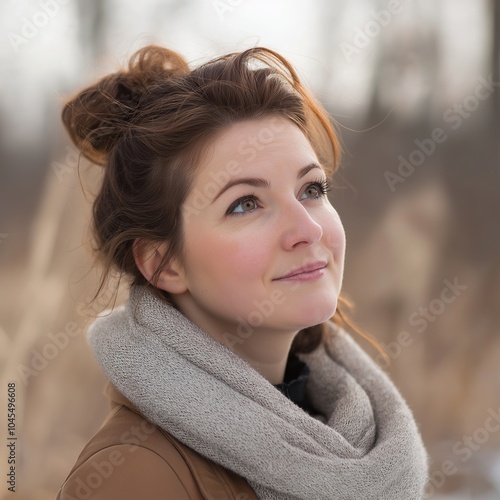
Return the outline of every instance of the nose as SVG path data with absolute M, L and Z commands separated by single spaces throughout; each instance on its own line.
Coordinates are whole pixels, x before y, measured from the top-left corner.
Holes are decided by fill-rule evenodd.
M 315 221 L 305 206 L 297 200 L 284 206 L 281 211 L 279 223 L 279 228 L 281 228 L 281 239 L 283 248 L 289 250 L 293 249 L 300 245 L 310 246 L 320 241 L 323 235 L 323 229 L 321 225 Z

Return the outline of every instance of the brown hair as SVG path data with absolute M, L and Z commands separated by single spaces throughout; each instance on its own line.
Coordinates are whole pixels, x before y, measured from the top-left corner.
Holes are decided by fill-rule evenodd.
M 104 267 L 97 296 L 114 270 L 132 279 L 131 284 L 150 286 L 159 298 L 170 303 L 168 293 L 153 286 L 162 268 L 173 256 L 183 259 L 183 241 L 181 208 L 190 188 L 200 158 L 216 133 L 239 121 L 281 115 L 299 126 L 310 142 L 327 174 L 331 177 L 340 160 L 340 145 L 332 124 L 325 110 L 302 85 L 296 72 L 286 59 L 270 49 L 258 47 L 221 56 L 190 70 L 184 58 L 172 50 L 152 45 L 140 49 L 131 57 L 126 70 L 110 74 L 80 92 L 63 107 L 62 120 L 72 140 L 86 158 L 105 167 L 102 185 L 93 205 L 92 231 L 95 241 L 94 251 Z M 133 251 L 146 251 L 146 243 L 159 243 L 169 241 L 168 250 L 149 283 L 136 266 Z M 309 352 L 321 342 L 326 330 L 321 324 L 299 332 L 292 345 L 292 352 Z M 377 342 L 351 324 L 341 309 L 350 304 L 340 296 L 339 306 L 333 318 L 334 323 L 349 326 L 383 353 Z

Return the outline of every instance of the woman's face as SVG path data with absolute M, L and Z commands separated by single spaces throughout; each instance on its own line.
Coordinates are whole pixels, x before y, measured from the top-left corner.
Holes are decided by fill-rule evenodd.
M 183 207 L 185 261 L 183 268 L 186 291 L 173 297 L 182 312 L 198 326 L 218 337 L 226 333 L 246 336 L 256 329 L 264 331 L 295 331 L 327 321 L 335 312 L 343 278 L 345 243 L 345 234 L 340 218 L 324 193 L 326 176 L 310 144 L 299 128 L 288 119 L 274 116 L 240 122 L 221 132 L 211 145 L 207 156 L 199 168 L 192 188 Z M 310 265 L 319 270 L 288 279 L 278 279 L 300 267 Z

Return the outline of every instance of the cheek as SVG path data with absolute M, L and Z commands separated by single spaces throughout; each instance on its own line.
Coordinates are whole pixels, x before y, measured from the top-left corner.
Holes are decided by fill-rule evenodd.
M 188 264 L 193 271 L 193 275 L 204 276 L 213 283 L 218 282 L 225 282 L 229 279 L 233 282 L 241 283 L 241 279 L 247 280 L 265 270 L 265 265 L 268 259 L 266 245 L 261 244 L 262 237 L 258 235 L 239 233 L 236 238 L 234 233 L 230 235 L 221 234 L 214 229 L 209 230 L 198 227 L 191 232 L 192 237 L 186 240 Z
M 323 227 L 323 237 L 326 244 L 334 253 L 338 260 L 343 260 L 346 243 L 345 231 L 338 213 L 332 207 L 328 211 L 322 225 Z

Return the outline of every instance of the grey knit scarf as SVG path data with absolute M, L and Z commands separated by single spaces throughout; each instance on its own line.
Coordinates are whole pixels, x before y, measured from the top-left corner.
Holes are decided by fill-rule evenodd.
M 336 332 L 331 341 L 310 353 L 297 355 L 311 370 L 307 384 L 307 394 L 318 415 L 311 416 L 295 405 L 244 360 L 196 326 L 176 309 L 160 300 L 144 287 L 132 286 L 128 301 L 107 316 L 97 318 L 89 328 L 89 342 L 103 370 L 118 390 L 137 406 L 148 419 L 200 454 L 246 478 L 260 500 L 328 500 L 337 499 L 410 500 L 422 498 L 428 470 L 427 455 L 411 411 L 389 378 L 358 345 L 349 334 L 330 321 L 326 324 Z

